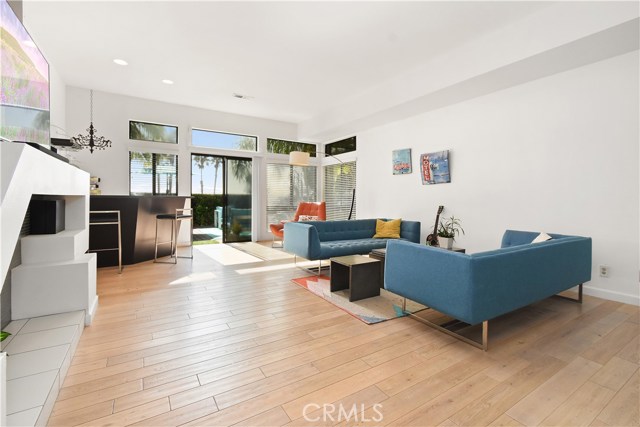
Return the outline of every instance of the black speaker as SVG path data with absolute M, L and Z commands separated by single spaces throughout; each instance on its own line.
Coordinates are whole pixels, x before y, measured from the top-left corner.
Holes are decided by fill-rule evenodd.
M 65 229 L 65 202 L 63 199 L 57 200 L 46 200 L 32 199 L 30 203 L 30 234 L 55 234 Z

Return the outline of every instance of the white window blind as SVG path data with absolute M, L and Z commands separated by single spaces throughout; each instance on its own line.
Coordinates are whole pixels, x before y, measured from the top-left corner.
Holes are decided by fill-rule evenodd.
M 330 165 L 324 167 L 324 199 L 326 203 L 327 215 L 327 220 L 344 220 L 348 219 L 354 190 L 356 183 L 356 161 Z M 351 219 L 356 219 L 356 207 L 354 202 L 353 211 Z
M 135 195 L 177 195 L 177 175 L 178 169 L 177 160 L 177 155 L 168 154 L 130 152 L 130 194 Z
M 298 205 L 301 201 L 317 201 L 317 189 L 316 166 L 293 166 L 285 164 L 267 164 L 267 224 L 274 224 L 284 220 L 289 220 L 293 218 Z

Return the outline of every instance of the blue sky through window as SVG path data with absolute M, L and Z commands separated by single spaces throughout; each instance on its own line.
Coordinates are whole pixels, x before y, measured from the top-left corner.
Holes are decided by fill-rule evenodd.
M 192 155 L 192 194 L 222 194 L 223 179 L 222 175 L 223 171 L 222 157 L 204 156 Z M 199 161 L 199 158 L 207 159 L 203 162 Z M 218 160 L 218 167 L 216 172 L 216 160 Z M 199 168 L 202 163 L 203 169 Z
M 196 146 L 225 149 L 256 151 L 257 147 L 257 138 L 252 136 L 240 135 L 196 129 L 192 129 L 192 144 Z M 253 142 L 252 147 L 248 140 Z

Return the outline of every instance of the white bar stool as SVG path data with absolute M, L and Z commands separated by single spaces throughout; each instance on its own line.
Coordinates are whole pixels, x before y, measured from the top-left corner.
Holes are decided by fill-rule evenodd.
M 177 208 L 175 214 L 157 214 L 156 217 L 155 242 L 155 248 L 154 263 L 171 263 L 158 260 L 158 245 L 171 244 L 170 258 L 174 258 L 173 264 L 177 264 L 177 258 L 193 258 L 193 208 Z M 190 239 L 189 243 L 190 249 L 190 256 L 178 256 L 177 250 L 179 223 L 186 220 L 190 221 Z M 170 220 L 171 222 L 171 237 L 169 241 L 158 242 L 158 227 L 159 221 Z

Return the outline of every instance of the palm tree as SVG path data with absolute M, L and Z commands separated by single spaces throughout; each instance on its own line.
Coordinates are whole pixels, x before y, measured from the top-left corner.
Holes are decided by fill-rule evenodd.
M 214 178 L 214 185 L 213 190 L 214 196 L 216 193 L 218 173 L 219 166 L 221 165 L 224 159 L 221 157 L 213 157 L 212 160 L 215 169 Z
M 245 182 L 247 189 L 251 189 L 252 161 L 234 161 L 233 164 L 232 171 L 235 177 L 239 180 Z M 238 148 L 244 150 L 255 150 L 255 139 L 246 137 L 238 142 Z
M 193 155 L 192 159 L 194 163 L 200 170 L 200 180 L 201 194 L 204 194 L 203 177 L 203 171 L 205 167 L 210 165 L 214 163 L 214 158 L 211 156 L 197 155 Z M 215 193 L 215 183 L 214 185 L 214 195 Z M 217 166 L 216 168 L 216 174 L 217 172 Z
M 177 128 L 170 126 L 151 124 L 140 122 L 130 121 L 130 139 L 160 142 L 177 142 Z
M 299 142 L 268 138 L 267 142 L 268 146 L 268 151 L 272 153 L 281 154 L 288 154 L 292 151 L 301 151 L 310 153 L 311 157 L 316 157 L 316 150 L 317 148 L 315 144 L 307 143 L 299 143 Z

